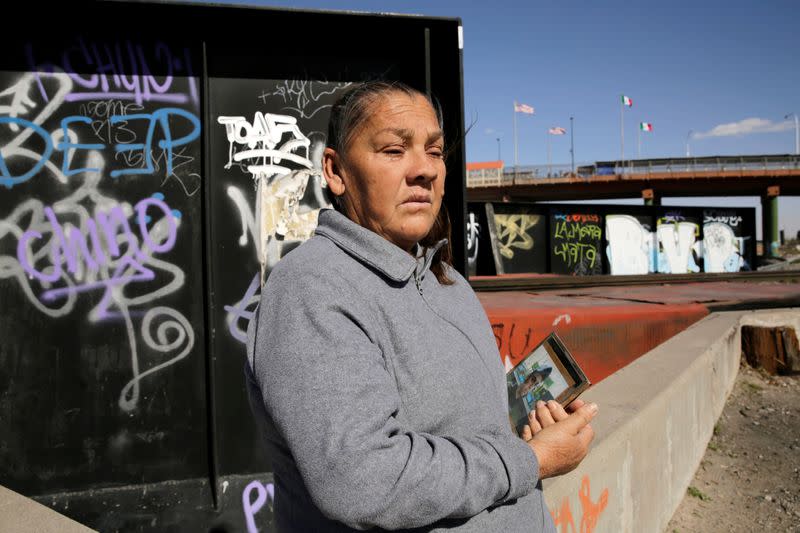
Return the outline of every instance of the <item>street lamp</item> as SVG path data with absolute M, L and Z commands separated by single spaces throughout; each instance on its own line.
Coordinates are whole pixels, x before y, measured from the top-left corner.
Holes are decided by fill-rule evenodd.
M 571 143 L 570 147 L 571 161 L 571 172 L 574 177 L 575 172 L 574 151 L 574 117 L 570 115 L 570 129 Z
M 694 130 L 689 130 L 686 140 L 686 157 L 688 158 L 691 156 L 690 151 L 690 146 L 689 142 L 691 138 L 693 131 Z
M 498 136 L 496 139 L 497 142 L 498 152 L 497 160 L 499 161 L 502 159 L 501 156 L 501 148 L 500 139 Z
M 795 125 L 795 154 L 800 156 L 800 124 L 798 121 L 798 115 L 795 113 L 791 113 L 786 115 L 785 115 L 784 119 L 788 119 L 793 116 Z

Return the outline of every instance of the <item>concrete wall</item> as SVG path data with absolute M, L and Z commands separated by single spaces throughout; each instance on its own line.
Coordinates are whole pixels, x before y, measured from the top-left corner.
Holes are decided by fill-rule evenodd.
M 559 532 L 661 532 L 679 504 L 704 454 L 715 424 L 733 387 L 741 357 L 740 327 L 744 324 L 776 326 L 800 324 L 800 308 L 776 311 L 730 312 L 712 314 L 607 378 L 584 394 L 584 400 L 597 402 L 601 409 L 593 424 L 596 434 L 592 449 L 579 468 L 567 475 L 544 481 L 545 495 Z

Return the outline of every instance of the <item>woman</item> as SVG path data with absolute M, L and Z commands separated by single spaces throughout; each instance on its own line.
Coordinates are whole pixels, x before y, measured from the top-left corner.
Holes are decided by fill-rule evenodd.
M 275 515 L 279 531 L 349 531 L 373 528 L 490 532 L 555 531 L 541 493 L 541 478 L 572 470 L 585 455 L 592 435 L 588 422 L 595 411 L 588 405 L 569 415 L 556 405 L 540 405 L 521 439 L 513 434 L 508 419 L 504 371 L 487 317 L 470 286 L 449 264 L 448 225 L 442 203 L 445 175 L 442 121 L 428 97 L 402 84 L 371 82 L 350 91 L 333 108 L 322 168 L 335 208 L 321 211 L 315 235 L 286 256 L 276 265 L 263 289 L 260 309 L 248 332 L 248 373 L 253 406 L 267 440 L 275 476 Z

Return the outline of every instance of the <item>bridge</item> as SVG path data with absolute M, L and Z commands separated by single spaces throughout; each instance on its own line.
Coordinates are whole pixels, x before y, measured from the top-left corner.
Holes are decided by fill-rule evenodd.
M 559 165 L 504 167 L 502 161 L 467 164 L 467 196 L 469 201 L 553 201 L 620 198 L 642 198 L 647 205 L 660 205 L 662 197 L 743 196 L 760 196 L 762 204 L 762 221 L 769 255 L 776 255 L 779 238 L 778 223 L 778 199 L 780 195 L 800 195 L 800 155 L 752 155 L 748 156 L 725 156 L 605 161 L 579 167 L 573 172 L 569 165 Z

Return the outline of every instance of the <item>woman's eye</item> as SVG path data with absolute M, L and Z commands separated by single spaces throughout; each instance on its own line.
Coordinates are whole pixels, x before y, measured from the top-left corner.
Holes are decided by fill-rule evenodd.
M 434 157 L 440 158 L 443 157 L 443 150 L 440 148 L 432 148 L 428 150 L 428 154 Z
M 384 153 L 386 153 L 392 155 L 401 155 L 404 151 L 403 147 L 395 146 L 391 146 L 393 147 L 388 147 L 384 149 Z

